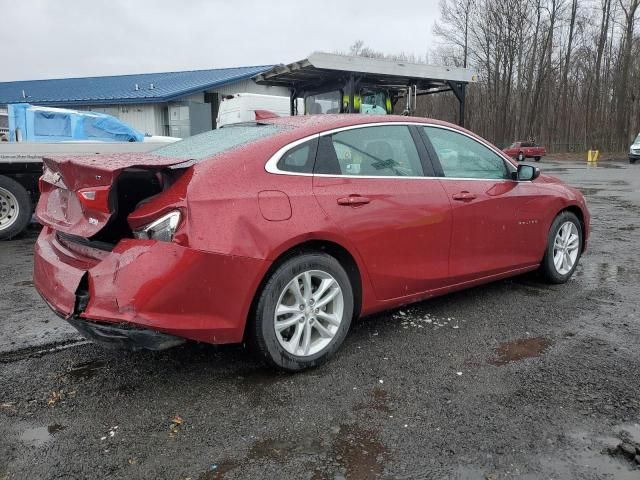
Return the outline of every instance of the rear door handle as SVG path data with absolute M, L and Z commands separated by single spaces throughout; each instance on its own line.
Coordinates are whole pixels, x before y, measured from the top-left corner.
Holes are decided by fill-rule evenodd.
M 470 201 L 476 199 L 477 197 L 476 195 L 467 191 L 463 191 L 452 195 L 453 200 L 464 201 Z
M 370 203 L 370 199 L 366 197 L 358 195 L 350 195 L 346 197 L 341 197 L 336 200 L 339 205 L 349 206 L 353 207 Z

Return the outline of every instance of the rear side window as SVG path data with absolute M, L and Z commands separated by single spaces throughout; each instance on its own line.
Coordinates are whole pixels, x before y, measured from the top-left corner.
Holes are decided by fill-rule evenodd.
M 394 177 L 413 176 L 423 176 L 423 170 L 417 149 L 407 126 L 397 125 L 356 128 L 336 133 L 322 138 L 323 144 L 319 151 L 317 162 L 319 166 L 316 173 L 324 173 L 357 176 L 390 176 Z
M 276 134 L 282 131 L 283 127 L 274 125 L 255 124 L 247 125 L 230 126 L 196 135 L 153 151 L 153 154 L 166 157 L 189 160 L 193 159 L 198 160 L 210 157 L 226 151 Z
M 278 162 L 277 166 L 279 170 L 283 171 L 301 173 L 312 173 L 317 149 L 317 139 L 313 139 L 295 147 L 282 156 Z
M 504 160 L 496 153 L 479 142 L 465 135 L 451 130 L 434 127 L 424 127 L 425 132 L 437 155 L 445 177 L 460 178 L 493 179 L 510 179 L 510 173 Z

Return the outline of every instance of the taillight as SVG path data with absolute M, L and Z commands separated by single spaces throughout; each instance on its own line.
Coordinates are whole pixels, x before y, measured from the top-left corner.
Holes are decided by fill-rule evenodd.
M 110 213 L 109 204 L 109 194 L 110 186 L 102 186 L 98 187 L 94 187 L 77 190 L 77 196 L 81 204 L 88 209 L 104 213 Z

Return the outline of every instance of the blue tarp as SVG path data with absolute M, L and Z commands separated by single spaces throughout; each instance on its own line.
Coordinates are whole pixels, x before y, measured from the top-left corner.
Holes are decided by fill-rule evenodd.
M 95 112 L 70 110 L 46 107 L 39 107 L 23 103 L 8 105 L 9 127 L 9 138 L 13 143 L 18 137 L 21 141 L 40 142 L 88 141 L 124 142 L 140 142 L 144 141 L 144 135 L 113 116 Z

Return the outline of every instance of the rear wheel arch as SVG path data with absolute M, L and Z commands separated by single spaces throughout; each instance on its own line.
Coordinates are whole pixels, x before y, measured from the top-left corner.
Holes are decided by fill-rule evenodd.
M 262 291 L 268 281 L 274 272 L 285 262 L 291 258 L 304 253 L 314 253 L 316 252 L 325 253 L 335 258 L 345 270 L 349 278 L 353 290 L 354 300 L 353 319 L 357 318 L 361 312 L 363 291 L 362 280 L 362 273 L 354 256 L 348 249 L 336 242 L 322 239 L 314 239 L 301 242 L 280 253 L 263 276 L 254 294 L 245 324 L 245 331 L 244 336 L 245 340 L 247 336 L 247 331 L 256 312 L 256 307 Z

